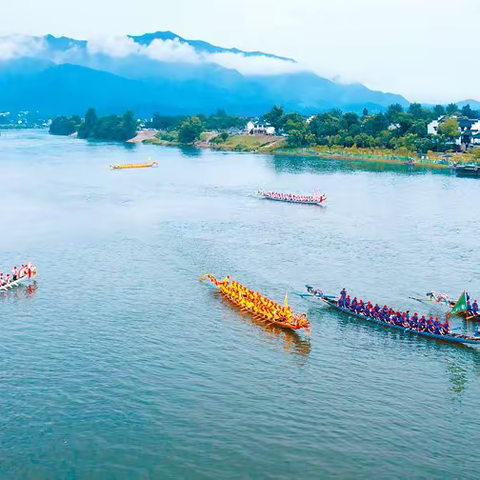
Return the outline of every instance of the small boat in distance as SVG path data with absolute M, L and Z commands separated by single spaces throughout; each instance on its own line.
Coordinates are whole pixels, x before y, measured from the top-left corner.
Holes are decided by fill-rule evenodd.
M 309 285 L 306 286 L 308 294 L 298 294 L 302 297 L 309 297 L 322 302 L 346 314 L 368 322 L 403 331 L 405 333 L 446 341 L 465 344 L 476 344 L 480 345 L 480 332 L 478 328 L 475 336 L 466 335 L 452 332 L 447 328 L 446 333 L 436 333 L 424 330 L 418 325 L 416 329 L 413 326 L 396 323 L 394 318 L 386 318 L 373 310 L 369 310 L 369 314 L 359 313 L 346 306 L 341 305 L 340 298 L 333 295 L 324 295 L 322 291 L 313 288 Z
M 137 164 L 133 164 L 113 165 L 109 165 L 112 170 L 120 169 L 124 169 L 145 168 L 156 167 L 158 166 L 158 162 L 154 161 L 152 162 Z
M 288 304 L 287 296 L 286 294 L 283 306 L 262 295 L 258 292 L 252 290 L 232 280 L 228 276 L 222 281 L 217 280 L 212 274 L 206 274 L 200 278 L 200 281 L 209 280 L 214 286 L 218 288 L 224 297 L 241 310 L 250 314 L 256 319 L 271 325 L 276 325 L 286 329 L 297 330 L 304 328 L 308 333 L 310 324 L 305 314 L 294 314 Z
M 315 191 L 313 195 L 299 195 L 287 193 L 267 192 L 263 191 L 259 191 L 258 194 L 264 198 L 271 200 L 292 203 L 304 204 L 315 205 L 321 205 L 323 206 L 326 202 L 327 198 L 325 194 L 319 196 Z
M 467 177 L 480 178 L 480 165 L 476 164 L 469 164 L 471 165 L 457 166 L 456 169 L 456 176 L 459 177 Z

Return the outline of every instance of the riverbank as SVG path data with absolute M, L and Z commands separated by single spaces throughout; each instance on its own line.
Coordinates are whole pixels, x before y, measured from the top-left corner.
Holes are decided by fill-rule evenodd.
M 440 153 L 429 152 L 428 156 L 420 157 L 414 152 L 400 152 L 406 156 L 389 154 L 396 152 L 383 149 L 364 149 L 335 147 L 330 150 L 325 146 L 319 146 L 308 148 L 288 148 L 286 144 L 286 137 L 265 135 L 230 135 L 224 142 L 216 143 L 211 141 L 216 137 L 216 133 L 205 132 L 200 140 L 192 144 L 199 148 L 208 148 L 216 150 L 293 156 L 298 157 L 315 157 L 336 160 L 359 161 L 366 162 L 402 165 L 409 164 L 428 168 L 449 169 L 452 162 L 459 163 L 470 163 L 474 160 L 472 155 L 456 153 L 446 157 Z M 153 131 L 148 131 L 148 135 L 142 141 L 142 131 L 133 140 L 139 138 L 144 144 L 170 146 L 182 146 L 180 142 L 160 138 L 158 133 L 154 135 Z
M 217 132 L 205 132 L 200 140 L 194 143 L 194 146 L 201 148 L 211 148 L 216 150 L 220 150 L 238 152 L 265 153 L 282 146 L 286 145 L 286 138 L 282 136 L 260 135 L 230 135 L 224 142 L 216 143 L 212 140 L 217 136 Z M 164 138 L 158 135 L 146 139 L 142 143 L 153 145 L 160 145 L 181 146 L 182 144 L 175 140 L 168 140 L 166 135 Z

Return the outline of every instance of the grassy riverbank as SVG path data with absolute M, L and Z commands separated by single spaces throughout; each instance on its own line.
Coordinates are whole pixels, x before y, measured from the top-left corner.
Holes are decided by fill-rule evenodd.
M 203 132 L 200 139 L 192 145 L 202 148 L 209 148 L 226 151 L 279 154 L 293 156 L 303 156 L 382 163 L 404 164 L 412 158 L 416 165 L 439 168 L 449 168 L 450 161 L 465 163 L 475 162 L 473 155 L 465 153 L 456 153 L 448 157 L 442 156 L 442 153 L 430 152 L 426 155 L 419 157 L 416 152 L 411 152 L 404 149 L 396 150 L 381 148 L 334 147 L 322 146 L 315 146 L 308 148 L 288 148 L 285 137 L 279 136 L 257 135 L 231 135 L 224 141 L 220 143 L 211 142 L 216 136 L 217 132 Z M 165 134 L 160 132 L 154 136 L 144 140 L 145 144 L 181 146 L 174 132 Z
M 285 145 L 286 141 L 285 137 L 280 136 L 258 135 L 229 135 L 227 139 L 220 143 L 215 143 L 211 141 L 217 136 L 217 132 L 203 132 L 199 141 L 192 144 L 200 148 L 211 148 L 219 150 L 242 152 L 255 152 L 268 153 L 274 149 Z M 161 133 L 157 134 L 154 138 L 149 138 L 143 142 L 147 144 L 160 145 L 168 145 L 177 146 L 182 144 L 178 140 L 176 135 L 172 132 L 167 134 Z

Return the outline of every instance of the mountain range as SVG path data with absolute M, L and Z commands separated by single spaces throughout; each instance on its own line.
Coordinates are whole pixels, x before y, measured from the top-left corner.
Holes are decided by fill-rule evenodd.
M 155 111 L 165 114 L 207 114 L 221 108 L 230 113 L 249 115 L 261 114 L 276 104 L 281 104 L 288 110 L 309 114 L 337 107 L 346 110 L 361 111 L 365 107 L 371 111 L 378 111 L 393 103 L 408 105 L 408 101 L 399 95 L 371 90 L 360 84 L 345 85 L 331 81 L 303 68 L 293 59 L 256 51 L 248 52 L 233 48 L 227 49 L 198 40 L 187 40 L 171 32 L 157 32 L 139 36 L 107 37 L 90 41 L 48 35 L 41 37 L 13 36 L 0 38 L 0 76 L 0 111 L 31 110 L 47 115 L 82 113 L 90 106 L 95 106 L 100 113 L 118 113 L 131 107 L 137 115 L 149 117 Z

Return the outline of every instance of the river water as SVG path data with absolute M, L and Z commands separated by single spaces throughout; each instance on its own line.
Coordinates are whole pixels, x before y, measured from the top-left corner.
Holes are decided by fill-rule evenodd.
M 363 298 L 436 315 L 445 310 L 411 300 L 431 289 L 457 296 L 464 288 L 480 296 L 480 251 L 478 247 L 480 181 L 456 178 L 447 171 L 413 170 L 396 166 L 136 145 L 91 142 L 55 136 L 39 131 L 5 131 L 0 138 L 0 166 L 3 199 L 0 217 L 1 270 L 30 259 L 39 266 L 36 285 L 0 294 L 0 478 L 9 478 L 434 478 L 478 478 L 480 434 L 480 350 L 420 338 L 358 322 L 325 307 L 312 305 L 293 294 L 309 283 L 333 294 L 343 287 Z M 307 311 L 312 324 L 310 338 L 265 327 L 237 311 L 197 278 L 208 271 L 220 277 L 227 274 L 281 302 L 287 289 L 295 311 Z M 314 188 L 329 195 L 327 208 L 285 204 L 255 198 L 257 189 L 310 193 Z M 149 157 L 159 162 L 159 168 L 111 172 L 109 164 L 144 162 Z

